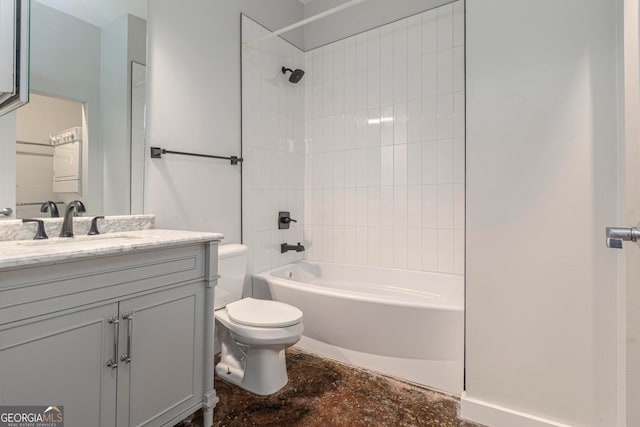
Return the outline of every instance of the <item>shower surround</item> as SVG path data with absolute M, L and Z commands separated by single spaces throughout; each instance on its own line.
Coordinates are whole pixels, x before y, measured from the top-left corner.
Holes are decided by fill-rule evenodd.
M 464 271 L 464 23 L 463 1 L 458 1 L 309 51 L 303 52 L 277 36 L 243 48 L 243 240 L 251 249 L 250 270 L 255 273 L 278 267 L 303 258 L 320 261 L 447 273 L 462 275 Z M 243 15 L 243 42 L 268 33 L 266 29 Z M 288 230 L 277 230 L 277 211 L 289 211 L 298 222 Z M 281 72 L 281 66 L 304 69 L 306 73 L 299 83 L 293 85 Z M 306 252 L 280 254 L 280 243 L 305 244 Z

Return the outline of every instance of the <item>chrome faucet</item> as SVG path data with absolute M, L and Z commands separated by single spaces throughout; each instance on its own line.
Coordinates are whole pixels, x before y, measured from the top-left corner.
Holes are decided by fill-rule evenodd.
M 84 204 L 78 200 L 74 200 L 67 205 L 61 231 L 59 237 L 74 237 L 73 228 L 73 216 L 76 216 L 77 213 L 84 213 L 86 212 Z
M 59 212 L 56 203 L 52 201 L 46 201 L 41 205 L 40 212 L 44 213 L 48 211 L 50 212 L 50 217 L 55 218 L 59 217 Z

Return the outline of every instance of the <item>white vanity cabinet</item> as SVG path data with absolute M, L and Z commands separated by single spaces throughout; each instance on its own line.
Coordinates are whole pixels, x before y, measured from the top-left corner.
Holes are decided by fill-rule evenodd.
M 217 276 L 217 241 L 148 250 L 134 251 L 119 255 L 100 256 L 0 270 L 0 405 L 63 405 L 66 427 L 112 427 L 173 425 L 202 407 L 211 409 L 217 400 L 213 390 L 212 343 L 213 325 L 207 326 L 213 307 L 213 291 Z

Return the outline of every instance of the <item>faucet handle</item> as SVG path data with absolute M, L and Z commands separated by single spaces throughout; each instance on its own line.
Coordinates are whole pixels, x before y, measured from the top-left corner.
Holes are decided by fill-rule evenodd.
M 39 219 L 22 219 L 23 224 L 24 223 L 35 222 L 37 223 L 37 230 L 35 236 L 33 240 L 37 240 L 48 239 L 44 226 L 44 221 Z
M 89 233 L 88 231 L 88 235 L 99 235 L 100 233 L 97 226 L 97 220 L 100 219 L 104 219 L 104 216 L 97 216 L 92 218 Z
M 281 229 L 289 229 L 290 225 L 291 222 L 296 223 L 298 222 L 296 220 L 291 218 L 290 216 L 290 212 L 286 211 L 280 211 L 278 215 L 278 228 Z

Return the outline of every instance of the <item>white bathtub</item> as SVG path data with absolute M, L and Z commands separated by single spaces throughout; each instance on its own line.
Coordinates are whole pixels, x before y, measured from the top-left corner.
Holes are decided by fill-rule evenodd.
M 304 337 L 297 345 L 303 349 L 341 361 L 458 395 L 463 391 L 463 342 L 464 338 L 463 281 L 461 276 L 391 269 L 345 265 L 308 261 L 301 261 L 254 275 L 254 295 L 285 302 L 300 308 L 304 314 Z

